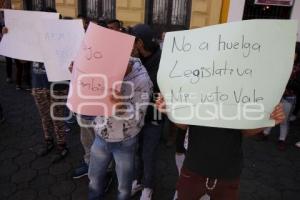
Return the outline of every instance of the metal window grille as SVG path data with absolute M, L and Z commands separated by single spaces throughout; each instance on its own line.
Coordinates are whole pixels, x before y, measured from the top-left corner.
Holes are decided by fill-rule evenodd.
M 170 30 L 187 29 L 189 28 L 189 23 L 191 11 L 191 0 L 147 0 L 146 9 L 146 22 L 150 24 L 154 29 L 164 29 L 164 31 Z
M 108 19 L 114 19 L 115 17 L 115 6 L 116 8 L 115 0 L 102 0 L 102 17 Z
M 11 0 L 0 0 L 0 8 L 11 8 Z
M 115 10 L 116 4 L 115 0 L 81 0 L 80 2 L 79 0 L 80 10 L 80 14 L 83 16 L 93 20 L 97 20 L 101 18 L 106 19 L 111 19 L 115 18 Z
M 186 26 L 186 24 L 188 21 L 187 15 L 188 9 L 188 1 L 186 0 L 173 0 L 172 11 L 171 20 L 171 24 L 175 25 L 179 25 Z
M 152 9 L 153 14 L 152 23 L 155 24 L 163 24 L 161 25 L 167 24 L 168 12 L 169 5 L 169 1 L 161 0 L 154 0 L 153 5 L 153 11 Z
M 41 11 L 46 9 L 47 8 L 51 8 L 55 9 L 55 0 L 25 0 L 24 3 L 26 9 L 29 10 Z
M 290 19 L 291 14 L 292 10 L 292 6 L 283 6 L 265 5 L 255 4 L 255 0 L 246 0 L 244 10 L 243 20 L 252 19 Z

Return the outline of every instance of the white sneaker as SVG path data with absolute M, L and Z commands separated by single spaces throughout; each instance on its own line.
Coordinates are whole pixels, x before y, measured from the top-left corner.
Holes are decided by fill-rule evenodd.
M 300 148 L 300 141 L 299 141 L 294 145 L 299 148 Z
M 144 188 L 142 194 L 140 198 L 140 200 L 151 200 L 152 198 L 152 193 L 153 193 L 152 189 L 148 188 Z
M 174 195 L 173 200 L 177 200 L 178 198 L 177 190 Z
M 137 180 L 134 180 L 132 184 L 131 196 L 133 196 L 138 192 L 142 190 L 143 188 L 141 184 L 140 183 L 139 185 Z

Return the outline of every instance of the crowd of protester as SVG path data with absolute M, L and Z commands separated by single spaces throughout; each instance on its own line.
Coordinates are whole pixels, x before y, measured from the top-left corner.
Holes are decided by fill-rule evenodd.
M 77 179 L 88 175 L 89 181 L 89 189 L 88 200 L 104 199 L 115 170 L 118 181 L 118 200 L 128 200 L 141 190 L 141 200 L 152 200 L 155 180 L 155 163 L 157 156 L 157 148 L 163 136 L 163 130 L 167 126 L 172 134 L 165 136 L 167 145 L 175 144 L 176 150 L 175 161 L 180 175 L 177 184 L 177 190 L 173 199 L 186 200 L 194 200 L 210 196 L 213 200 L 232 200 L 239 199 L 240 176 L 243 162 L 242 143 L 243 136 L 252 136 L 259 135 L 265 140 L 270 129 L 241 130 L 176 124 L 172 123 L 165 114 L 165 103 L 163 97 L 159 95 L 160 91 L 157 82 L 157 75 L 163 44 L 164 32 L 159 39 L 149 25 L 141 24 L 125 28 L 122 22 L 116 19 L 94 21 L 78 16 L 83 19 L 84 28 L 87 29 L 89 22 L 92 21 L 107 28 L 129 34 L 136 37 L 131 57 L 125 74 L 124 81 L 132 82 L 134 86 L 134 93 L 130 100 L 123 100 L 119 97 L 112 97 L 112 102 L 116 104 L 122 102 L 133 104 L 148 104 L 157 106 L 144 106 L 137 108 L 139 116 L 126 120 L 115 119 L 115 117 L 89 116 L 72 113 L 80 127 L 80 138 L 84 153 L 82 160 L 74 170 L 73 178 Z M 7 83 L 11 85 L 15 82 L 17 90 L 25 89 L 31 91 L 41 118 L 44 140 L 44 146 L 35 152 L 40 156 L 47 156 L 52 150 L 56 151 L 52 160 L 53 164 L 59 162 L 68 156 L 69 150 L 66 140 L 67 122 L 53 119 L 50 115 L 50 108 L 52 103 L 66 101 L 52 98 L 50 94 L 50 87 L 52 83 L 48 81 L 44 64 L 6 58 Z M 285 140 L 289 130 L 289 123 L 297 118 L 300 102 L 300 86 L 299 45 L 296 50 L 294 70 L 280 105 L 276 106 L 270 117 L 280 124 L 279 150 L 284 150 L 286 146 Z M 68 92 L 68 84 L 57 82 L 52 92 L 57 96 L 65 96 Z M 54 115 L 58 117 L 66 116 L 69 112 L 65 106 L 54 107 Z M 120 92 L 115 92 L 122 96 L 128 94 L 130 89 L 123 85 Z M 0 103 L 0 124 L 5 122 L 2 108 Z M 117 114 L 121 116 L 131 115 L 131 111 L 126 110 Z M 9 30 L 2 23 L 2 34 L 9 34 Z M 11 76 L 14 62 L 16 67 L 15 79 Z M 46 12 L 56 12 L 55 10 L 47 9 Z M 300 149 L 300 141 L 296 144 Z M 70 65 L 70 71 L 74 70 Z M 107 123 L 103 126 L 105 119 Z

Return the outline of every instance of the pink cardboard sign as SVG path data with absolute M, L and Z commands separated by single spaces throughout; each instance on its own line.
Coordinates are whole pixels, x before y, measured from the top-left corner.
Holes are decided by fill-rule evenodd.
M 129 35 L 101 27 L 93 23 L 90 23 L 78 54 L 74 62 L 72 77 L 67 104 L 71 111 L 79 114 L 91 116 L 112 116 L 113 105 L 110 99 L 112 94 L 112 88 L 119 90 L 126 71 L 133 46 L 135 37 Z

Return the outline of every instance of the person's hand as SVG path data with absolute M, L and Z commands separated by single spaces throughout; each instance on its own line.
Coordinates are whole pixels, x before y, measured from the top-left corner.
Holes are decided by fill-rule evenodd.
M 163 96 L 159 93 L 155 103 L 156 103 L 156 106 L 158 110 L 162 113 L 166 114 L 166 104 Z
M 270 119 L 275 120 L 275 125 L 277 125 L 281 123 L 285 120 L 285 116 L 283 106 L 280 102 L 274 109 L 270 116 Z M 259 128 L 257 129 L 243 130 L 242 132 L 244 136 L 254 136 L 262 132 L 265 128 Z
M 281 123 L 285 120 L 286 117 L 284 112 L 283 105 L 282 103 L 281 103 L 277 105 L 274 109 L 270 116 L 271 119 L 275 120 L 275 124 L 277 125 Z
M 3 35 L 8 33 L 8 28 L 7 27 L 3 27 L 2 29 L 2 33 Z
M 69 67 L 68 68 L 71 73 L 72 73 L 73 69 L 74 62 L 72 61 Z

